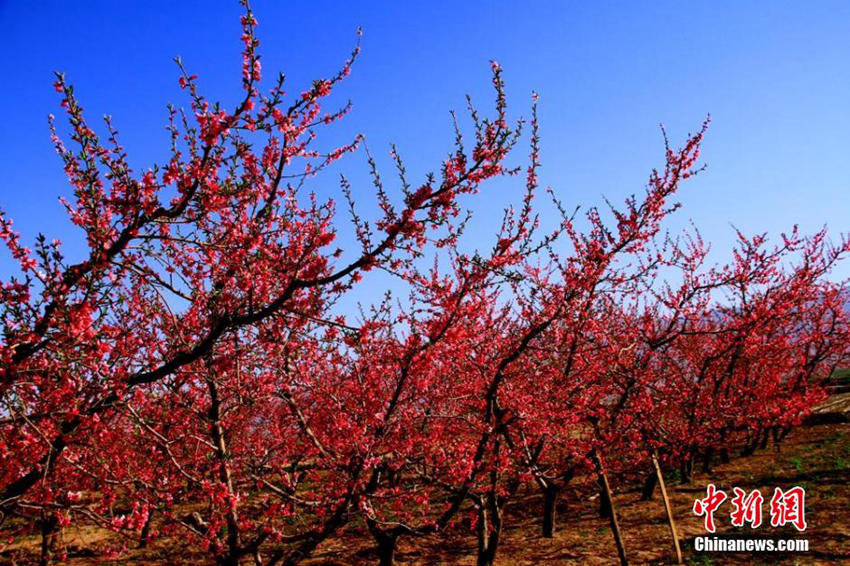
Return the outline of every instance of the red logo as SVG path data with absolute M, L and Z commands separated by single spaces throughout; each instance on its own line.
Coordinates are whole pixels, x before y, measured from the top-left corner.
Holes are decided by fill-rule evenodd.
M 795 486 L 784 491 L 777 487 L 770 501 L 770 526 L 775 527 L 781 527 L 791 523 L 798 531 L 805 531 L 807 527 L 805 516 L 805 489 L 799 486 Z M 744 527 L 748 522 L 753 529 L 760 527 L 762 521 L 762 506 L 764 498 L 758 489 L 748 492 L 738 487 L 733 487 L 734 497 L 730 500 L 733 508 L 730 516 L 732 525 L 736 527 Z M 694 500 L 693 511 L 696 516 L 703 516 L 706 531 L 713 534 L 716 530 L 714 514 L 727 498 L 727 494 L 722 490 L 718 490 L 714 484 L 708 484 L 705 498 Z

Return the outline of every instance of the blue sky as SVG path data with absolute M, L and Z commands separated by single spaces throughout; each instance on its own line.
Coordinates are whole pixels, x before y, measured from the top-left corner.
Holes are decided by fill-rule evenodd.
M 331 74 L 350 52 L 358 25 L 364 29 L 363 54 L 340 94 L 354 101 L 354 114 L 328 134 L 329 144 L 362 132 L 386 167 L 389 142 L 398 143 L 412 177 L 436 169 L 452 142 L 448 110 L 463 108 L 466 92 L 483 106 L 491 100 L 488 60 L 497 59 L 504 68 L 512 111 L 527 115 L 530 91 L 539 91 L 543 158 L 542 183 L 553 186 L 567 205 L 601 205 L 603 195 L 617 201 L 641 189 L 651 168 L 659 164 L 664 151 L 658 124 L 664 122 L 674 143 L 698 127 L 708 112 L 714 118 L 702 151 L 708 169 L 682 189 L 683 209 L 667 224 L 675 231 L 693 221 L 713 247 L 713 260 L 724 261 L 734 238 L 732 223 L 747 233 L 787 231 L 796 222 L 809 233 L 826 224 L 834 234 L 847 231 L 850 208 L 850 3 L 844 2 L 424 2 L 278 2 L 254 0 L 265 72 L 285 70 L 292 91 L 301 91 L 311 79 Z M 0 107 L 4 108 L 0 138 L 0 204 L 28 241 L 39 231 L 69 242 L 79 237 L 67 223 L 57 197 L 69 192 L 48 136 L 46 114 L 59 113 L 58 98 L 51 88 L 53 70 L 66 71 L 90 117 L 111 113 L 136 166 L 143 167 L 166 156 L 165 103 L 183 103 L 172 58 L 179 54 L 211 97 L 231 101 L 239 94 L 238 6 L 236 2 L 32 2 L 0 0 Z M 488 244 L 495 216 L 510 196 L 503 186 L 476 204 L 480 221 L 473 226 L 472 240 Z M 357 155 L 340 168 L 359 182 L 365 181 L 365 162 Z M 332 175 L 313 187 L 321 194 L 334 194 L 337 185 Z M 372 202 L 369 187 L 359 184 L 363 202 Z M 834 277 L 850 277 L 850 265 L 844 263 Z

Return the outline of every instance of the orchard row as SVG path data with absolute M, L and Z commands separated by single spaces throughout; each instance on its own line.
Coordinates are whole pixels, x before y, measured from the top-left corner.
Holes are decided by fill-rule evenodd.
M 229 110 L 204 98 L 193 74 L 179 77 L 190 109 L 169 109 L 170 158 L 161 165 L 135 172 L 109 120 L 101 137 L 90 126 L 71 86 L 59 75 L 56 85 L 70 126 L 52 131 L 74 194 L 65 202 L 71 220 L 85 234 L 86 257 L 77 263 L 66 260 L 59 243 L 40 236 L 31 250 L 22 244 L 9 219 L 0 215 L 0 234 L 21 270 L 0 289 L 0 510 L 4 540 L 27 518 L 42 528 L 44 562 L 57 553 L 56 533 L 71 522 L 96 523 L 122 534 L 128 547 L 166 536 L 215 564 L 296 565 L 350 524 L 367 525 L 384 564 L 391 564 L 398 539 L 472 528 L 478 539 L 478 565 L 493 564 L 505 521 L 504 508 L 524 484 L 542 491 L 541 536 L 553 537 L 557 499 L 574 477 L 598 482 L 623 563 L 627 559 L 610 502 L 610 480 L 631 469 L 645 472 L 649 494 L 664 469 L 676 468 L 687 480 L 695 464 L 730 457 L 730 446 L 750 451 L 784 437 L 824 395 L 816 380 L 847 359 L 849 341 L 846 288 L 827 277 L 850 245 L 792 231 L 774 239 L 741 235 L 727 265 L 711 265 L 698 232 L 671 238 L 663 228 L 681 183 L 696 172 L 704 127 L 677 149 L 671 146 L 639 195 L 611 208 L 576 214 L 551 191 L 538 191 L 539 156 L 536 109 L 528 123 L 509 119 L 500 67 L 493 63 L 494 107 L 485 115 L 472 108 L 456 128 L 456 143 L 436 173 L 414 183 L 394 148 L 392 184 L 368 155 L 375 200 L 343 178 L 339 192 L 349 216 L 307 191 L 317 174 L 361 144 L 360 136 L 336 149 L 318 151 L 317 134 L 349 110 L 323 108 L 334 89 L 348 74 L 357 51 L 337 74 L 293 95 L 286 92 L 283 75 L 263 90 L 255 18 L 248 9 L 242 19 L 244 54 L 241 102 Z M 491 246 L 474 253 L 463 251 L 468 215 L 496 177 L 510 177 L 521 189 Z M 348 296 L 366 297 L 361 279 L 379 273 L 405 293 L 373 302 L 356 317 L 341 317 L 337 304 Z M 507 165 L 526 142 L 531 146 L 523 169 Z M 537 214 L 558 220 L 544 230 Z M 377 202 L 377 215 L 360 215 Z

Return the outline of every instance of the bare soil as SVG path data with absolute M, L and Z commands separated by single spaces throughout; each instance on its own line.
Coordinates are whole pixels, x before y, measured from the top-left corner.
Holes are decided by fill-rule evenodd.
M 690 484 L 680 484 L 671 476 L 668 488 L 673 502 L 686 563 L 706 565 L 735 564 L 774 565 L 850 565 L 850 423 L 829 422 L 804 426 L 793 431 L 780 446 L 771 446 L 748 457 L 733 458 L 729 464 L 715 465 L 709 473 L 696 472 Z M 540 538 L 541 495 L 533 491 L 520 493 L 507 511 L 506 526 L 497 559 L 498 566 L 527 565 L 611 565 L 619 563 L 607 518 L 602 520 L 597 513 L 598 502 L 590 482 L 579 481 L 562 495 L 555 538 Z M 810 550 L 804 553 L 740 553 L 694 552 L 694 537 L 706 535 L 701 519 L 692 513 L 694 499 L 705 496 L 705 486 L 711 482 L 730 493 L 734 485 L 747 490 L 759 488 L 765 498 L 763 525 L 756 530 L 732 528 L 728 516 L 731 506 L 727 500 L 716 516 L 719 536 L 778 538 L 807 538 Z M 614 483 L 615 503 L 631 564 L 675 564 L 675 557 L 663 505 L 658 490 L 652 501 L 641 501 L 636 484 Z M 88 566 L 114 564 L 161 565 L 206 563 L 202 553 L 187 554 L 173 539 L 161 539 L 145 549 L 126 550 L 117 556 L 106 556 L 105 551 L 119 548 L 126 543 L 111 532 L 85 525 L 66 529 L 61 538 L 70 566 Z M 475 563 L 475 539 L 473 533 L 458 533 L 448 538 L 401 538 L 397 555 L 398 566 L 443 565 L 470 565 Z M 373 541 L 363 529 L 349 528 L 321 546 L 308 564 L 317 566 L 377 564 Z M 800 534 L 792 527 L 770 528 L 768 505 L 774 487 L 788 488 L 797 485 L 806 488 L 806 517 L 809 528 Z M 0 553 L 0 564 L 36 565 L 40 538 L 34 534 L 17 540 Z

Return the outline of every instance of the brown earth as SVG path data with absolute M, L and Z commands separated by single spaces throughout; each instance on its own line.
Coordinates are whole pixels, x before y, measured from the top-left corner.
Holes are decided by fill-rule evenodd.
M 692 484 L 677 484 L 672 476 L 669 489 L 678 523 L 686 563 L 706 565 L 734 564 L 779 565 L 850 565 L 850 423 L 829 422 L 804 426 L 793 431 L 779 447 L 771 446 L 747 458 L 734 458 L 729 464 L 715 465 L 710 473 L 695 473 Z M 591 485 L 579 482 L 563 496 L 554 540 L 539 537 L 541 498 L 536 492 L 521 493 L 507 511 L 506 528 L 497 559 L 498 566 L 546 564 L 557 565 L 617 565 L 617 556 L 607 519 L 600 519 Z M 693 499 L 705 496 L 705 486 L 711 482 L 730 493 L 734 485 L 748 490 L 759 488 L 765 497 L 763 525 L 756 530 L 733 528 L 729 522 L 730 502 L 725 502 L 716 516 L 719 536 L 734 534 L 742 537 L 807 538 L 810 551 L 792 554 L 775 552 L 752 554 L 740 553 L 694 552 L 693 538 L 705 535 L 701 519 L 692 514 Z M 653 501 L 641 502 L 635 486 L 615 487 L 615 503 L 631 564 L 675 564 L 674 554 L 663 505 L 657 492 Z M 147 549 L 130 550 L 109 559 L 102 551 L 123 545 L 115 535 L 93 526 L 74 526 L 62 534 L 70 566 L 118 564 L 154 565 L 203 564 L 203 554 L 186 555 L 172 540 L 162 539 Z M 475 536 L 458 533 L 449 538 L 400 539 L 397 563 L 401 566 L 475 564 Z M 376 564 L 371 538 L 360 529 L 349 529 L 322 545 L 308 564 L 316 566 Z M 806 489 L 806 517 L 809 527 L 805 533 L 799 533 L 792 527 L 770 528 L 767 504 L 775 487 L 787 488 L 798 484 Z M 0 564 L 36 565 L 39 538 L 34 535 L 16 541 L 0 554 Z

